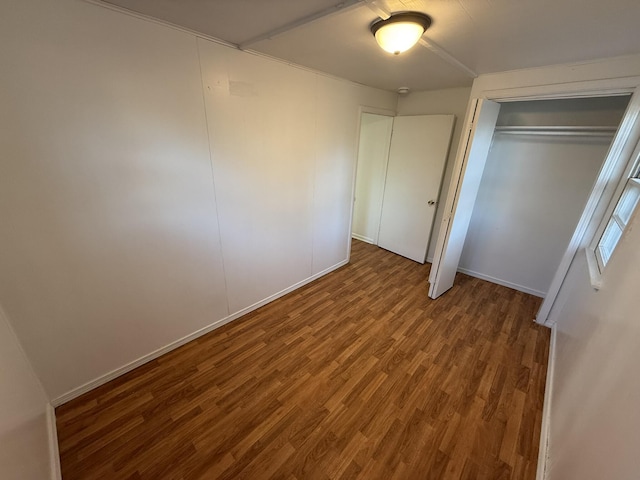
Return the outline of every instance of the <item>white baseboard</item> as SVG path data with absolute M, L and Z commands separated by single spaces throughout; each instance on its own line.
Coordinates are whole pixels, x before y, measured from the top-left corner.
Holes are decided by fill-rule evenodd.
M 346 259 L 337 264 L 324 270 L 243 309 L 217 321 L 203 328 L 139 358 L 123 366 L 113 370 L 70 391 L 52 400 L 51 404 L 55 407 L 59 406 L 92 390 L 134 369 L 218 328 L 287 294 L 335 270 L 347 264 L 350 260 Z
M 362 236 L 358 234 L 354 233 L 351 234 L 351 235 L 354 239 L 362 241 L 370 244 L 374 244 L 374 240 L 368 237 Z
M 536 480 L 546 480 L 549 457 L 549 442 L 551 414 L 552 390 L 556 356 L 556 340 L 557 330 L 554 325 L 551 330 L 551 335 L 547 373 L 543 406 L 541 432 L 536 476 Z
M 474 277 L 494 283 L 542 298 L 546 297 L 546 293 L 538 290 L 532 289 L 528 287 L 517 284 L 510 282 L 477 272 L 463 268 L 458 268 L 457 271 Z M 426 262 L 433 264 L 433 257 L 427 257 Z
M 546 294 L 544 292 L 527 287 L 497 278 L 477 272 L 459 267 L 457 271 L 477 278 L 510 288 L 529 294 L 539 297 L 544 298 Z
M 57 429 L 55 413 L 55 408 L 50 404 L 46 404 L 46 414 L 49 446 L 50 468 L 50 480 L 62 480 L 58 442 Z

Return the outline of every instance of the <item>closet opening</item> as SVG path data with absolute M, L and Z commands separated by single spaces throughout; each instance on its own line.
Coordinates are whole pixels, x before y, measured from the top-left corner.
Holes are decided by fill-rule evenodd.
M 545 322 L 572 260 L 579 247 L 589 240 L 587 229 L 591 219 L 610 193 L 629 145 L 640 132 L 637 112 L 640 102 L 631 90 L 612 94 L 561 98 L 510 98 L 493 100 L 471 99 L 457 158 L 443 221 L 440 227 L 430 282 L 429 296 L 436 299 L 452 286 L 455 272 L 459 271 L 545 298 L 536 321 Z
M 629 96 L 508 102 L 501 105 L 461 256 L 458 271 L 545 298 L 558 266 L 575 230 L 629 101 Z

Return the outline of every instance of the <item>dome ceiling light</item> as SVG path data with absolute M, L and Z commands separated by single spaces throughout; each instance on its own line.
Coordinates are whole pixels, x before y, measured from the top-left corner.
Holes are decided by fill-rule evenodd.
M 387 19 L 375 21 L 370 27 L 371 31 L 380 47 L 387 52 L 397 55 L 408 50 L 416 44 L 420 39 L 432 22 L 431 18 L 427 15 L 417 12 L 403 12 L 390 15 Z

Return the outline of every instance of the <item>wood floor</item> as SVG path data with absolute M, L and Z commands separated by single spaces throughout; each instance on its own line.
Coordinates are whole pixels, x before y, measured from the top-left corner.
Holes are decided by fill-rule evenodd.
M 535 479 L 550 331 L 531 322 L 540 299 L 458 273 L 455 287 L 436 301 L 427 298 L 428 265 L 421 265 L 355 240 L 350 264 L 262 308 L 56 409 L 63 479 L 388 479 Z

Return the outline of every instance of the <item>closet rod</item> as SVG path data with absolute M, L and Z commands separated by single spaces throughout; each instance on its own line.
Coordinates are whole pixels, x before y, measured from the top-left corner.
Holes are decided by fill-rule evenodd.
M 546 135 L 577 136 L 611 136 L 616 133 L 617 127 L 603 126 L 498 126 L 494 129 L 496 133 L 505 134 L 532 135 Z

